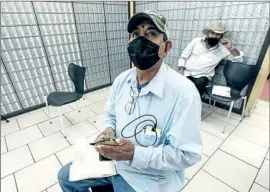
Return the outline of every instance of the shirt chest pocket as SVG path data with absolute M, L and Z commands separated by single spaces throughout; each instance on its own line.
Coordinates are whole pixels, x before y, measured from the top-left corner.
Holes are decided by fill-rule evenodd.
M 139 137 L 137 139 L 138 144 L 139 144 L 145 147 L 154 146 L 154 147 L 158 146 L 161 142 L 161 137 L 163 137 L 157 134 L 159 133 L 152 131 L 151 132 L 151 133 L 146 131 L 142 131 L 139 135 Z
M 193 55 L 198 56 L 200 56 L 206 52 L 205 48 L 204 48 L 200 45 L 195 45 L 195 47 L 193 49 Z

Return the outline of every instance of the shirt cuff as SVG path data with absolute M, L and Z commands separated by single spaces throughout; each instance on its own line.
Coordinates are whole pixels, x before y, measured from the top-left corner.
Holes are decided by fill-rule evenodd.
M 152 154 L 153 147 L 149 147 L 135 146 L 134 152 L 133 159 L 131 162 L 131 166 L 133 167 L 140 168 L 147 168 L 149 163 L 151 152 Z
M 240 55 L 236 56 L 233 56 L 234 59 L 241 59 L 244 55 L 245 54 L 241 51 L 239 51 Z
M 108 128 L 112 128 L 114 131 L 115 133 L 115 126 L 114 125 L 109 123 L 105 123 L 104 125 L 103 123 L 104 129 Z
M 183 57 L 179 59 L 178 61 L 178 65 L 180 68 L 180 66 L 184 67 L 186 62 L 186 61 Z

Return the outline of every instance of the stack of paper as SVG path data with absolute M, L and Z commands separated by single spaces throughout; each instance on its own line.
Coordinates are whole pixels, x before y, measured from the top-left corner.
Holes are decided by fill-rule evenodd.
M 114 162 L 112 161 L 100 161 L 99 158 L 99 153 L 95 150 L 93 146 L 90 146 L 86 140 L 75 144 L 76 158 L 72 163 L 70 170 L 69 177 L 69 181 L 76 181 L 91 178 L 100 178 L 105 177 L 112 176 L 117 174 Z
M 230 94 L 231 88 L 229 87 L 224 86 L 220 86 L 214 85 L 216 86 L 213 86 L 212 90 L 212 94 L 215 95 L 226 97 L 231 97 Z

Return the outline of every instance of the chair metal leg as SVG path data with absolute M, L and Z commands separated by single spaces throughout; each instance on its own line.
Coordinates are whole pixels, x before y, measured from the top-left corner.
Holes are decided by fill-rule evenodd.
M 48 104 L 47 98 L 45 95 L 44 98 L 46 105 L 47 110 L 49 118 L 49 123 L 52 124 L 50 112 Z
M 64 134 L 64 138 L 66 138 L 66 135 L 64 133 L 64 127 L 62 118 L 61 114 L 61 110 L 59 109 L 62 107 L 58 107 L 59 116 L 60 120 L 62 133 Z
M 211 103 L 211 98 L 209 96 L 209 107 L 212 108 Z
M 5 120 L 8 124 L 10 121 L 8 119 L 1 115 L 1 121 L 2 119 Z
M 234 101 L 232 101 L 230 107 L 227 117 L 224 128 L 223 129 L 222 133 L 225 133 L 226 127 L 227 129 L 228 121 L 229 119 L 231 114 L 234 103 Z
M 213 107 L 214 110 L 216 104 L 216 100 L 214 100 Z
M 241 119 L 241 123 L 243 121 L 245 109 L 247 97 L 245 96 L 241 98 L 244 100 L 242 112 Z

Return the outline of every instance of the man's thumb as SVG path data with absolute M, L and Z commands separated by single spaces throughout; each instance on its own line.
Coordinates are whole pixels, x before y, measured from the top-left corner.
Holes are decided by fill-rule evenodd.
M 118 139 L 114 140 L 119 144 L 117 145 L 121 145 L 120 146 L 125 144 L 125 140 L 123 139 Z

